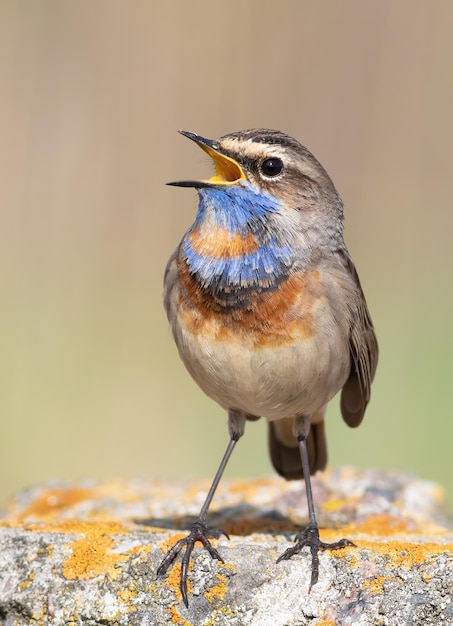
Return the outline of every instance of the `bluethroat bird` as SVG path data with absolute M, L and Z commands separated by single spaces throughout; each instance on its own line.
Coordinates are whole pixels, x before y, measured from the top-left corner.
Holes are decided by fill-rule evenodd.
M 311 552 L 311 587 L 318 581 L 319 551 L 353 545 L 347 538 L 330 544 L 320 540 L 309 476 L 325 468 L 327 460 L 324 418 L 327 403 L 341 390 L 341 413 L 348 426 L 357 427 L 363 418 L 377 364 L 378 344 L 357 273 L 343 239 L 343 204 L 327 172 L 306 147 L 288 135 L 275 130 L 255 129 L 225 135 L 216 142 L 187 131 L 181 133 L 198 144 L 215 162 L 215 175 L 208 180 L 188 180 L 168 183 L 175 186 L 196 188 L 200 199 L 196 219 L 169 260 L 164 278 L 164 304 L 180 356 L 197 385 L 228 412 L 229 443 L 199 515 L 188 534 L 167 552 L 156 573 L 162 576 L 182 552 L 180 587 L 184 603 L 188 606 L 187 573 L 195 542 L 201 542 L 212 558 L 224 562 L 210 539 L 226 532 L 210 530 L 206 522 L 207 511 L 234 447 L 243 434 L 246 421 L 264 417 L 268 420 L 270 458 L 276 471 L 287 479 L 305 479 L 309 519 L 307 527 L 296 535 L 295 542 L 277 560 L 289 559 L 307 545 Z

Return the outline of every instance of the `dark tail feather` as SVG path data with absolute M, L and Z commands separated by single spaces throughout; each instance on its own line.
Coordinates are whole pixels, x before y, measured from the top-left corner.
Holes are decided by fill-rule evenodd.
M 282 476 L 288 480 L 303 479 L 303 473 L 299 449 L 295 437 L 294 444 L 290 446 L 283 442 L 279 439 L 276 424 L 275 422 L 269 422 L 269 450 L 272 463 L 276 471 Z M 307 445 L 309 457 L 310 474 L 312 475 L 325 469 L 327 462 L 327 444 L 325 434 L 324 421 L 311 425 L 310 432 L 307 439 Z

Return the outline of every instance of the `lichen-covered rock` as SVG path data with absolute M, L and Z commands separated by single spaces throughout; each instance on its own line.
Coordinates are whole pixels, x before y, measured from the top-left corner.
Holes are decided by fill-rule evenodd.
M 303 482 L 288 483 L 278 478 L 220 484 L 208 522 L 226 530 L 232 539 L 219 538 L 216 545 L 226 563 L 214 562 L 202 548 L 196 548 L 189 574 L 189 609 L 180 601 L 178 561 L 164 578 L 156 580 L 155 572 L 163 554 L 189 525 L 204 500 L 208 482 L 176 485 L 138 481 L 102 484 L 48 485 L 19 494 L 8 506 L 0 522 L 0 624 L 7 626 L 37 625 L 112 625 L 151 626 L 163 624 L 284 626 L 289 625 L 328 625 L 453 626 L 453 535 L 444 517 L 442 493 L 438 486 L 403 474 L 345 469 L 325 473 L 312 479 L 315 499 L 318 508 L 322 539 L 330 542 L 346 536 L 357 546 L 320 555 L 320 578 L 309 594 L 310 558 L 305 552 L 277 565 L 275 560 L 291 543 L 295 529 L 307 520 Z

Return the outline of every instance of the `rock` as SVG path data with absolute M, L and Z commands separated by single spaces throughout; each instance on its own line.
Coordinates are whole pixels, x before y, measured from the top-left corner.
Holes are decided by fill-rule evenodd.
M 226 563 L 214 561 L 201 547 L 196 547 L 189 575 L 189 609 L 181 602 L 178 561 L 165 577 L 156 580 L 155 573 L 164 551 L 176 541 L 198 512 L 210 483 L 202 482 L 179 485 L 140 481 L 106 483 L 50 484 L 20 494 L 8 504 L 0 522 L 0 623 L 5 626 L 40 625 L 116 625 L 147 626 L 164 624 L 284 626 L 289 625 L 379 625 L 442 626 L 453 625 L 453 534 L 445 519 L 442 490 L 433 483 L 423 482 L 405 474 L 343 468 L 316 476 L 312 481 L 322 539 L 330 542 L 346 536 L 357 546 L 320 554 L 320 578 L 309 594 L 310 558 L 308 551 L 276 565 L 276 559 L 291 543 L 296 528 L 306 521 L 305 493 L 301 482 L 288 483 L 278 478 L 221 483 L 208 520 L 212 527 L 224 528 L 232 538 L 220 538 L 216 545 Z

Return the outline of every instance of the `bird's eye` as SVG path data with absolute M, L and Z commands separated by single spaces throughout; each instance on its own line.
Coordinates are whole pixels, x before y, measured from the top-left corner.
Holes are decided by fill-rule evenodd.
M 283 163 L 281 159 L 276 157 L 272 157 L 266 159 L 261 163 L 260 170 L 263 175 L 267 177 L 273 177 L 277 176 L 282 172 L 283 168 Z

